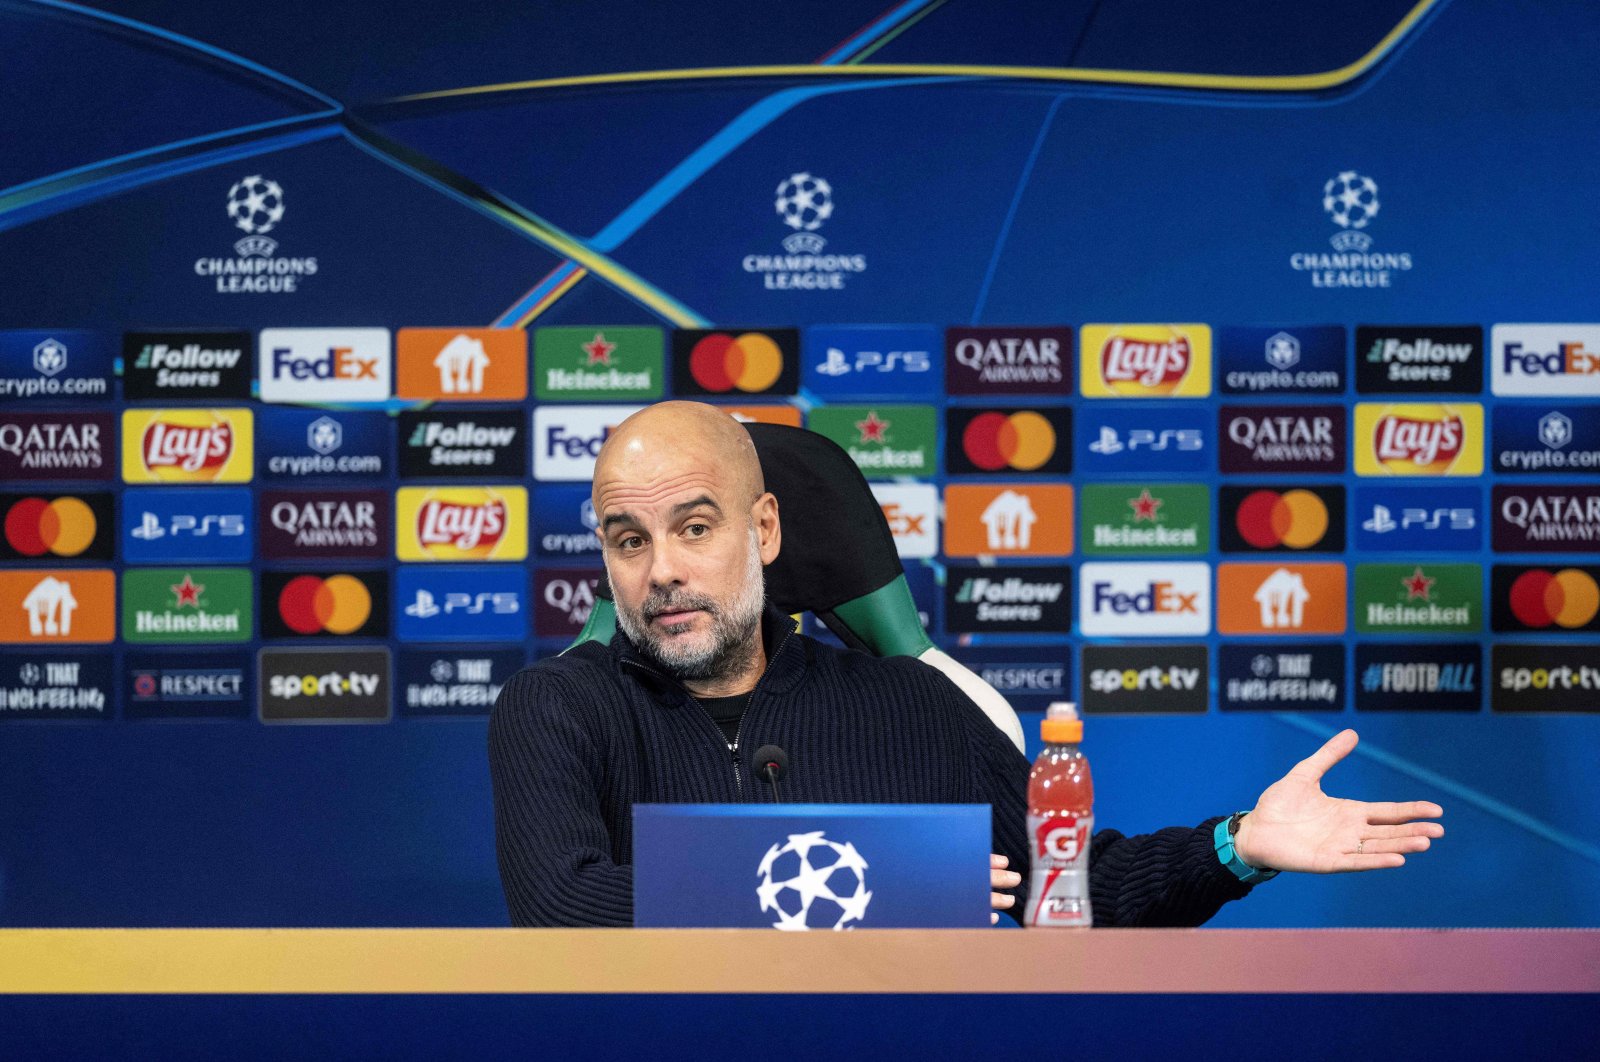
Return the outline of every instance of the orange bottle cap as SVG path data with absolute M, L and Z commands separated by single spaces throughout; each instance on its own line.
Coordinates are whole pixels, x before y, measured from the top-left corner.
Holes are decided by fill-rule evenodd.
M 1041 725 L 1041 738 L 1048 743 L 1080 743 L 1083 735 L 1083 724 L 1077 713 L 1075 704 L 1068 702 L 1056 702 L 1049 706 L 1046 716 Z

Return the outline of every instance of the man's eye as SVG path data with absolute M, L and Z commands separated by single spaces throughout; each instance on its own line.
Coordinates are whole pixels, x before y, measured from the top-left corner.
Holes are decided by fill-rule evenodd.
M 642 538 L 637 535 L 629 535 L 618 541 L 618 547 L 625 550 L 635 549 L 642 545 Z
M 708 525 L 701 523 L 697 523 L 686 526 L 685 533 L 692 537 L 702 537 L 709 533 L 710 529 Z

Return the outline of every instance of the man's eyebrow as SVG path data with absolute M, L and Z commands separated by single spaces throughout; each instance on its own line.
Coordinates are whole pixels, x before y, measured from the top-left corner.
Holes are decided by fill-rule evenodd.
M 710 496 L 702 495 L 694 499 L 675 505 L 671 511 L 672 517 L 676 518 L 701 507 L 708 507 L 719 516 L 723 515 L 722 509 Z
M 601 529 L 602 533 L 608 533 L 615 525 L 638 525 L 638 520 L 633 514 L 625 512 L 607 514 L 602 521 Z

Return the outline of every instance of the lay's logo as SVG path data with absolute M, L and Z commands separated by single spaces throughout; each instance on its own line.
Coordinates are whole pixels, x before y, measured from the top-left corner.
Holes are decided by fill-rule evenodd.
M 1210 394 L 1211 333 L 1208 325 L 1085 325 L 1082 331 L 1081 370 L 1083 394 L 1090 397 L 1203 397 Z
M 1392 404 L 1361 403 L 1356 406 L 1357 455 L 1356 466 L 1357 475 L 1436 476 L 1475 476 L 1483 474 L 1482 406 L 1478 405 Z
M 397 556 L 402 560 L 439 561 L 519 561 L 527 556 L 527 496 L 524 487 L 403 488 L 396 493 Z
M 123 415 L 123 479 L 129 483 L 249 483 L 253 474 L 253 413 L 248 409 L 235 409 L 182 409 L 126 410 Z

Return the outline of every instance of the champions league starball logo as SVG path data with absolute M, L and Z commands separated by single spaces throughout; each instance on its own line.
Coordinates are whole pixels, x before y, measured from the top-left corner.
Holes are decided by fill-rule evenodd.
M 1323 214 L 1339 229 L 1330 238 L 1334 253 L 1322 251 L 1292 253 L 1290 257 L 1291 269 L 1307 274 L 1314 288 L 1388 288 L 1393 286 L 1397 275 L 1414 267 L 1410 252 L 1379 252 L 1373 250 L 1375 238 L 1367 229 L 1380 210 L 1379 186 L 1373 178 L 1352 169 L 1341 171 L 1323 182 L 1320 202 Z
M 834 188 L 829 180 L 806 171 L 799 171 L 789 175 L 776 185 L 773 207 L 782 224 L 795 231 L 781 241 L 784 254 L 749 254 L 742 259 L 744 272 L 762 275 L 764 288 L 771 290 L 838 290 L 844 288 L 848 275 L 863 273 L 867 267 L 865 255 L 824 253 L 828 241 L 816 231 L 833 217 L 835 208 Z
M 1366 251 L 1371 245 L 1373 239 L 1367 234 L 1357 231 L 1365 228 L 1380 209 L 1377 184 L 1370 178 L 1353 171 L 1344 171 L 1326 182 L 1322 201 L 1324 210 L 1343 231 L 1331 237 L 1336 250 Z
M 258 175 L 250 175 L 235 183 L 228 192 L 227 213 L 237 227 L 248 234 L 264 234 L 272 230 L 284 217 L 284 191 L 278 183 Z
M 789 835 L 784 845 L 772 844 L 759 865 L 757 894 L 761 911 L 775 913 L 774 929 L 800 931 L 816 928 L 849 929 L 863 919 L 873 894 L 866 889 L 865 874 L 868 865 L 852 844 L 827 840 L 822 830 L 810 833 Z
M 247 234 L 233 244 L 234 257 L 200 257 L 194 263 L 194 274 L 214 279 L 216 293 L 291 293 L 297 291 L 303 279 L 317 272 L 318 265 L 316 257 L 293 258 L 277 256 L 279 242 L 266 234 L 278 228 L 285 218 L 285 190 L 279 182 L 258 173 L 239 178 L 228 188 L 225 199 L 226 215 L 237 229 Z
M 799 231 L 811 232 L 817 229 L 833 214 L 832 188 L 826 180 L 803 172 L 794 174 L 779 184 L 776 192 L 775 209 L 786 225 Z M 820 238 L 815 242 L 819 248 L 823 242 Z

